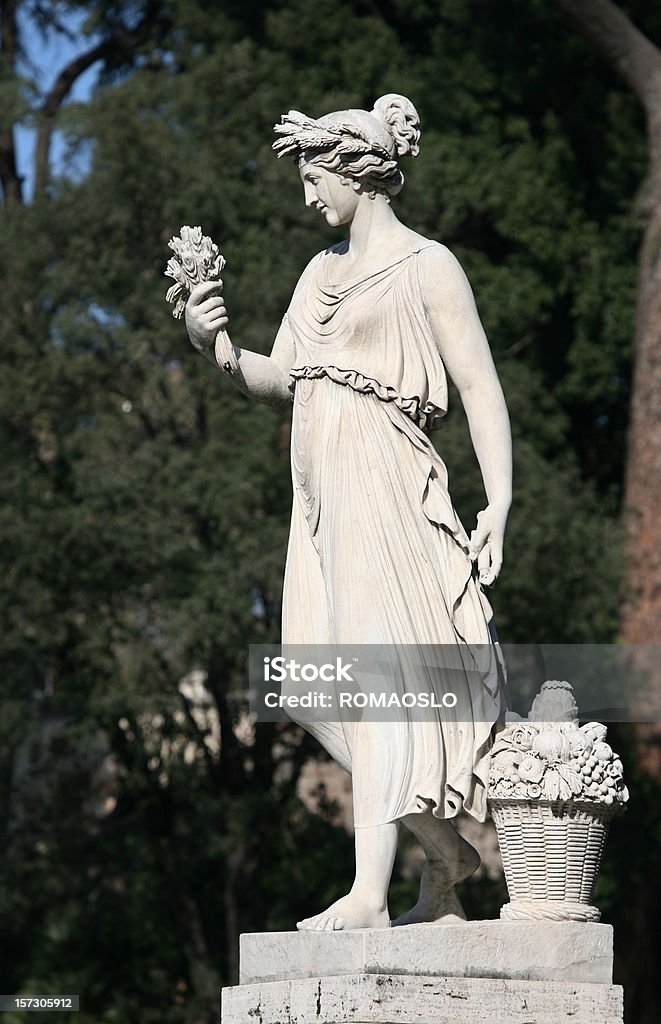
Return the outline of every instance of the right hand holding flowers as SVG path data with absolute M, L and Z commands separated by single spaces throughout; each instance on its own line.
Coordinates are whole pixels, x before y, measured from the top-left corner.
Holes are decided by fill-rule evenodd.
M 194 288 L 186 305 L 185 316 L 186 325 L 191 342 L 196 349 L 205 356 L 213 355 L 213 349 L 218 332 L 225 329 L 228 323 L 228 317 L 221 291 L 222 282 L 216 281 L 207 281 Z

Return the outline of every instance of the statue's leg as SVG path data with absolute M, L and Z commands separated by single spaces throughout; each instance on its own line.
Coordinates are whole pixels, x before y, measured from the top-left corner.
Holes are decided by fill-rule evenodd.
M 467 919 L 456 893 L 456 884 L 473 874 L 481 862 L 478 853 L 458 832 L 451 821 L 437 818 L 430 812 L 406 815 L 401 821 L 412 832 L 421 844 L 427 859 L 422 872 L 418 901 L 413 908 L 393 921 L 393 926 L 423 922 L 452 923 Z
M 387 896 L 397 845 L 397 823 L 387 823 L 380 825 L 360 827 L 355 830 L 356 875 L 350 893 L 333 903 L 326 911 L 297 923 L 298 930 L 339 930 L 388 927 L 390 922 L 387 905 Z

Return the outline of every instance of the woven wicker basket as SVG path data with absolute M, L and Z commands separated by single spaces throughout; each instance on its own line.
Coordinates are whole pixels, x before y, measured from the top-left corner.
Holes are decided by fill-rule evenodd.
M 617 806 L 585 801 L 556 801 L 492 798 L 489 802 L 499 841 L 510 902 L 501 909 L 501 919 L 540 919 L 598 921 L 601 913 L 592 904 L 594 886 L 611 819 L 618 810 Z

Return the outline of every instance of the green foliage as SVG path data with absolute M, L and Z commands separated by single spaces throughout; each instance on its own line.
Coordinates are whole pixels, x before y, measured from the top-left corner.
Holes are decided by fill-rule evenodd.
M 162 6 L 151 35 L 130 54 L 110 53 L 93 98 L 63 110 L 70 154 L 91 153 L 90 173 L 56 179 L 46 197 L 15 212 L 0 233 L 0 337 L 5 363 L 0 382 L 0 440 L 4 456 L 0 516 L 3 712 L 0 749 L 0 811 L 6 854 L 0 873 L 0 915 L 9 940 L 4 991 L 81 991 L 80 1022 L 186 1024 L 215 1019 L 216 988 L 235 976 L 238 931 L 284 928 L 336 896 L 351 876 L 350 838 L 326 815 L 310 816 L 296 796 L 297 774 L 314 747 L 294 729 L 263 725 L 250 735 L 241 694 L 248 643 L 276 640 L 290 498 L 287 413 L 252 405 L 192 352 L 164 303 L 167 241 L 185 223 L 202 224 L 227 256 L 226 297 L 237 342 L 267 353 L 300 271 L 312 254 L 338 238 L 303 207 L 295 168 L 271 155 L 271 125 L 291 105 L 315 115 L 344 106 L 370 106 L 380 93 L 400 90 L 415 99 L 423 119 L 422 156 L 410 167 L 398 210 L 410 226 L 451 246 L 469 272 L 506 392 L 515 438 L 515 496 L 503 575 L 493 595 L 501 637 L 508 642 L 607 642 L 614 637 L 619 569 L 618 513 L 628 390 L 636 234 L 630 208 L 645 161 L 640 118 L 629 97 L 565 31 L 542 0 L 393 0 L 377 4 L 304 0 L 210 4 L 175 0 Z M 457 398 L 436 442 L 449 467 L 452 493 L 468 529 L 485 499 Z M 82 10 L 102 30 L 139 14 L 130 4 L 82 3 L 41 6 Z M 195 670 L 206 674 L 211 709 L 201 710 L 177 688 Z M 498 895 L 484 883 L 466 901 L 495 913 Z M 394 902 L 411 895 L 411 883 L 395 879 Z M 14 79 L 3 71 L 2 89 L 18 97 Z M 221 742 L 213 741 L 213 711 L 220 717 Z M 604 903 L 619 913 L 615 894 L 604 891 Z

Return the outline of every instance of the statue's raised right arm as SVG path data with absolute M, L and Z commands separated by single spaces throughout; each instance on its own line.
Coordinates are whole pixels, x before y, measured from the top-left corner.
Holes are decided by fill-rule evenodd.
M 284 320 L 275 339 L 271 355 L 267 356 L 233 346 L 239 369 L 228 374 L 235 386 L 246 395 L 266 404 L 281 405 L 291 401 L 291 393 L 288 386 L 294 351 L 293 339 L 287 324 Z M 188 333 L 193 346 L 215 366 L 220 368 L 215 346 L 217 334 L 226 328 L 229 320 L 221 291 L 221 282 L 209 281 L 195 287 L 186 306 L 185 316 Z

